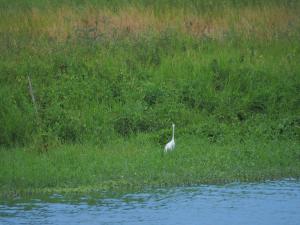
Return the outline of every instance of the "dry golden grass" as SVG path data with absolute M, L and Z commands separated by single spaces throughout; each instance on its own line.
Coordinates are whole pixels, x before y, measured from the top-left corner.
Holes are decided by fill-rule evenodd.
M 2 24 L 0 21 L 0 29 L 3 31 L 8 31 L 12 33 L 17 33 L 21 31 L 27 31 L 34 37 L 46 36 L 57 41 L 64 41 L 69 38 L 76 38 L 84 35 L 90 38 L 96 38 L 102 35 L 106 36 L 130 34 L 137 35 L 149 31 L 160 32 L 169 28 L 197 37 L 201 37 L 206 36 L 215 39 L 221 39 L 229 32 L 234 31 L 236 34 L 247 38 L 252 37 L 264 39 L 271 39 L 276 38 L 278 34 L 294 35 L 300 29 L 300 14 L 299 10 L 276 6 L 268 7 L 246 7 L 238 9 L 228 8 L 216 14 L 211 15 L 208 13 L 199 14 L 191 13 L 178 9 L 173 9 L 164 14 L 157 15 L 152 8 L 142 8 L 130 7 L 124 8 L 117 12 L 113 12 L 108 9 L 93 8 L 88 6 L 80 9 L 73 8 L 69 6 L 65 6 L 57 9 L 51 9 L 44 10 L 33 8 L 28 12 L 20 12 L 13 15 L 9 13 L 2 13 Z

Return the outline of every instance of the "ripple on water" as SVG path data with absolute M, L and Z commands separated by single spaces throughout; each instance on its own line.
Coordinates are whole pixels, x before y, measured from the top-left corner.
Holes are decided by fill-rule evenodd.
M 233 183 L 225 185 L 202 185 L 191 187 L 183 187 L 164 189 L 149 190 L 145 192 L 113 195 L 109 195 L 100 197 L 96 195 L 81 196 L 74 199 L 66 198 L 65 196 L 56 194 L 49 196 L 27 200 L 18 199 L 12 202 L 4 202 L 0 204 L 0 224 L 77 224 L 81 223 L 88 224 L 205 224 L 209 225 L 236 224 L 287 224 L 296 225 L 300 219 L 300 180 L 283 180 L 281 181 L 271 181 L 260 183 Z

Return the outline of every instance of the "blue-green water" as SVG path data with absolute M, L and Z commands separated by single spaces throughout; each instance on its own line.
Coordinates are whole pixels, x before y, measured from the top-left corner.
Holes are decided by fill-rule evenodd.
M 118 194 L 95 195 L 91 195 L 72 198 L 67 196 L 57 195 L 28 199 L 17 199 L 13 201 L 2 201 L 0 204 L 0 224 L 120 224 L 194 224 L 213 225 L 232 224 L 245 225 L 249 224 L 262 225 L 268 224 L 277 225 L 295 225 L 300 224 L 300 180 L 284 180 L 282 181 L 273 181 L 261 183 L 242 184 L 238 183 L 223 185 L 201 185 L 193 187 L 181 187 L 175 188 L 150 190 L 138 193 Z

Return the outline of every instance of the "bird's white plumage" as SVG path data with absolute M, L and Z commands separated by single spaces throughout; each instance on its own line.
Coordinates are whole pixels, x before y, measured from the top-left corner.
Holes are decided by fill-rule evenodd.
M 172 151 L 175 147 L 174 130 L 175 132 L 175 124 L 172 124 L 173 131 L 172 136 L 172 140 L 166 144 L 164 150 L 165 152 Z

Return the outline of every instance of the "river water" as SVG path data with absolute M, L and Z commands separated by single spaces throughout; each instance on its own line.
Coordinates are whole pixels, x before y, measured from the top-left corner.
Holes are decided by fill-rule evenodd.
M 4 201 L 0 202 L 0 224 L 90 224 L 171 224 L 175 224 L 232 225 L 296 225 L 300 224 L 300 180 L 282 180 L 280 181 L 271 181 L 260 183 L 235 183 L 224 185 L 200 185 L 192 187 L 183 187 L 149 190 L 137 193 L 117 194 L 110 193 L 105 196 L 93 195 L 81 196 L 74 199 L 59 195 L 54 195 L 29 199 L 17 199 L 13 201 Z

